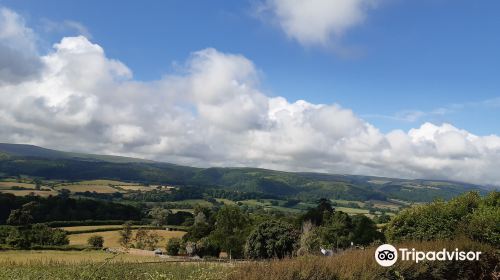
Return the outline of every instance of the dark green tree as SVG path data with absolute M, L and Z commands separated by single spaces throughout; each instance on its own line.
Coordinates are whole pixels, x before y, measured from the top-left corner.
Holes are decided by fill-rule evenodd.
M 180 246 L 181 248 L 181 239 L 177 238 L 171 238 L 167 241 L 166 250 L 167 254 L 171 256 L 177 256 L 179 252 Z
M 369 218 L 362 214 L 352 217 L 353 231 L 353 240 L 352 240 L 355 245 L 370 245 L 373 241 L 377 240 L 384 241 L 384 235 L 378 231 L 375 223 Z
M 272 221 L 267 221 L 260 224 L 251 232 L 247 240 L 245 251 L 247 257 L 254 259 L 281 258 L 292 255 L 293 251 L 296 249 L 300 234 L 299 234 L 298 230 L 294 229 L 292 225 L 284 223 L 280 221 L 270 220 Z
M 104 243 L 104 239 L 102 236 L 98 235 L 93 235 L 89 237 L 87 241 L 88 245 L 89 245 L 94 248 L 103 248 Z
M 230 205 L 225 205 L 216 213 L 216 219 L 215 228 L 210 235 L 211 240 L 222 250 L 226 252 L 232 257 L 242 257 L 244 252 L 244 245 L 250 230 L 250 224 L 249 217 L 240 210 L 238 206 Z
M 321 240 L 322 245 L 329 248 L 344 248 L 349 247 L 354 237 L 352 221 L 348 214 L 340 211 L 336 211 L 329 217 L 325 220 L 323 225 L 317 229 Z

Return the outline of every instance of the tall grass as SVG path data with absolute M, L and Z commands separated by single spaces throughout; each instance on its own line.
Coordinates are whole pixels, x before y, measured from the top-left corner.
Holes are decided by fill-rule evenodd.
M 364 250 L 352 250 L 333 257 L 307 256 L 291 259 L 249 263 L 237 266 L 229 276 L 229 280 L 320 280 L 355 279 L 423 279 L 500 279 L 500 258 L 495 249 L 489 246 L 465 239 L 450 241 L 410 242 L 399 244 L 395 247 L 412 248 L 423 251 L 436 251 L 445 248 L 452 250 L 479 251 L 483 252 L 479 261 L 431 261 L 418 263 L 398 261 L 394 266 L 387 268 L 379 266 L 375 261 L 374 257 L 375 247 Z
M 152 264 L 144 263 L 140 264 L 136 263 L 114 263 L 101 266 L 97 263 L 76 265 L 46 264 L 37 264 L 31 263 L 30 265 L 18 266 L 4 266 L 0 268 L 0 279 L 32 280 L 35 279 L 52 280 L 61 279 L 86 279 L 90 280 L 103 279 L 111 279 L 130 280 L 143 279 L 154 280 L 158 279 L 179 280 L 220 280 L 226 277 L 228 268 L 221 265 L 209 264 L 180 264 L 158 263 Z

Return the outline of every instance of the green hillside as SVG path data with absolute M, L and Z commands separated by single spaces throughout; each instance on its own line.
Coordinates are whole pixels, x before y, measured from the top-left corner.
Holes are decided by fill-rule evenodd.
M 61 152 L 28 145 L 0 144 L 0 152 L 9 156 L 0 156 L 0 173 L 4 176 L 28 176 L 49 179 L 74 181 L 83 180 L 104 179 L 153 184 L 169 184 L 181 186 L 192 186 L 223 189 L 231 191 L 261 193 L 286 198 L 296 198 L 304 200 L 309 200 L 324 197 L 356 201 L 396 199 L 410 202 L 431 201 L 437 198 L 449 199 L 466 191 L 473 190 L 479 190 L 485 192 L 480 186 L 456 182 L 425 180 L 411 180 L 365 176 L 286 172 L 254 168 L 196 168 L 165 163 L 145 161 L 121 157 L 80 154 Z

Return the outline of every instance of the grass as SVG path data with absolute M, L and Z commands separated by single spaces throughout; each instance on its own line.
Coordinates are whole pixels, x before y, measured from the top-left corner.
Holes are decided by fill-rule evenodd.
M 46 280 L 77 279 L 117 279 L 124 280 L 147 279 L 154 280 L 158 279 L 181 280 L 214 280 L 225 279 L 231 267 L 224 264 L 204 263 L 169 263 L 158 258 L 123 254 L 114 255 L 100 251 L 74 252 L 44 251 L 7 251 L 0 253 L 0 279 L 17 279 L 21 280 L 42 279 Z
M 344 212 L 348 214 L 368 214 L 369 212 L 369 211 L 365 209 L 354 208 L 346 207 L 342 207 L 336 206 L 334 207 L 336 211 L 340 211 Z
M 111 193 L 120 192 L 120 191 L 107 185 L 101 185 L 81 184 L 72 184 L 66 185 L 58 185 L 57 188 L 59 190 L 63 189 L 67 189 L 72 192 L 87 192 L 85 191 L 100 193 Z
M 386 201 L 373 200 L 369 201 L 374 204 L 372 205 L 377 208 L 386 209 L 397 211 L 401 208 L 401 205 L 400 205 Z
M 274 260 L 263 262 L 254 262 L 238 265 L 229 276 L 229 280 L 237 280 L 241 279 L 250 280 L 314 280 L 371 279 L 375 280 L 384 279 L 495 279 L 493 273 L 500 274 L 496 266 L 500 263 L 500 259 L 494 248 L 469 240 L 462 239 L 451 241 L 411 242 L 401 244 L 395 247 L 406 248 L 416 248 L 417 250 L 428 251 L 440 250 L 444 248 L 451 250 L 458 248 L 465 251 L 479 251 L 484 252 L 480 261 L 447 261 L 421 262 L 417 264 L 413 262 L 399 261 L 392 267 L 386 268 L 379 266 L 375 261 L 374 257 L 375 247 L 371 247 L 366 250 L 351 250 L 332 257 L 308 256 L 282 260 Z
M 46 197 L 50 196 L 50 195 L 54 196 L 58 194 L 58 192 L 54 191 L 46 191 L 28 190 L 0 190 L 1 193 L 8 193 L 12 194 L 16 196 L 25 196 L 33 194 L 37 196 Z
M 13 181 L 14 182 L 7 182 L 4 181 L 0 182 L 0 189 L 9 189 L 14 186 L 21 187 L 29 189 L 35 189 L 35 184 L 29 183 L 21 183 Z
M 17 265 L 27 265 L 35 263 L 42 264 L 60 263 L 64 264 L 87 263 L 94 263 L 103 262 L 112 255 L 103 251 L 63 251 L 41 250 L 22 251 L 20 250 L 12 250 L 10 251 L 0 251 L 0 266 L 4 266 L 8 264 Z M 127 254 L 121 254 L 112 260 L 115 262 L 143 262 L 158 261 L 158 258 L 152 257 Z
M 98 179 L 100 180 L 89 180 L 76 182 L 76 184 L 89 185 L 121 185 L 119 186 L 126 185 L 136 185 L 133 183 L 124 182 L 120 181 L 110 180 Z
M 130 191 L 150 191 L 154 190 L 154 188 L 142 185 L 117 185 L 115 186 L 125 190 Z
M 216 198 L 217 203 L 218 202 L 221 202 L 227 205 L 235 205 L 236 203 L 235 201 L 227 199 L 220 198 Z
M 360 207 L 364 207 L 365 205 L 365 203 L 360 201 L 343 200 L 341 200 L 337 199 L 333 199 L 330 201 L 337 203 L 341 205 L 345 205 L 349 203 L 354 203 L 356 204 Z
M 90 233 L 70 234 L 69 237 L 70 245 L 86 245 L 89 237 L 95 235 L 101 235 L 104 239 L 104 247 L 108 247 L 113 248 L 120 247 L 119 240 L 120 236 L 118 231 L 103 231 L 105 232 Z M 186 232 L 180 231 L 152 230 L 164 239 L 160 243 L 160 247 L 164 247 L 164 245 L 169 238 L 178 237 L 182 237 Z M 133 234 L 135 235 L 136 231 L 134 229 Z
M 193 207 L 197 205 L 200 205 L 206 207 L 212 207 L 213 205 L 213 204 L 203 199 L 186 199 L 188 200 L 184 200 L 174 201 L 177 203 L 183 203 L 192 205 Z
M 93 225 L 89 226 L 76 226 L 62 227 L 60 228 L 69 232 L 82 231 L 84 231 L 97 230 L 105 228 L 112 229 L 112 228 L 121 229 L 123 228 L 123 225 Z

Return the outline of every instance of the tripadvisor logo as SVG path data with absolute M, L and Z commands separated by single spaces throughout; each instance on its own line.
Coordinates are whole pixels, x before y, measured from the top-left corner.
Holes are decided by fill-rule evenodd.
M 475 252 L 471 251 L 467 252 L 456 249 L 452 251 L 448 251 L 446 248 L 439 251 L 418 251 L 413 248 L 412 249 L 402 248 L 397 249 L 393 246 L 389 244 L 383 244 L 376 249 L 375 254 L 375 259 L 379 265 L 386 267 L 394 265 L 398 259 L 398 255 L 401 261 L 413 261 L 416 263 L 423 261 L 466 261 L 478 261 L 482 252 Z

